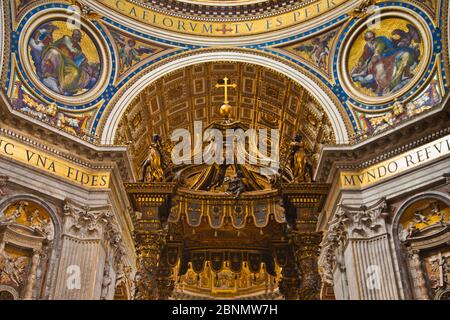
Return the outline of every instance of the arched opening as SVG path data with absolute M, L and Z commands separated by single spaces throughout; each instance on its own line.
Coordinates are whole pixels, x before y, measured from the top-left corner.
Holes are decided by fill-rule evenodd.
M 337 143 L 342 137 L 342 132 L 336 131 L 328 112 L 319 100 L 304 87 L 283 74 L 258 65 L 238 62 L 207 62 L 181 68 L 167 74 L 143 88 L 137 96 L 129 102 L 118 122 L 114 142 L 120 144 L 128 144 L 137 176 L 141 176 L 140 168 L 147 154 L 153 134 L 158 134 L 164 141 L 168 141 L 176 129 L 187 129 L 194 136 L 194 122 L 200 122 L 205 129 L 211 122 L 221 119 L 220 108 L 224 99 L 224 90 L 215 86 L 225 77 L 229 78 L 231 83 L 236 84 L 236 90 L 228 90 L 228 98 L 233 109 L 231 117 L 234 121 L 238 121 L 253 129 L 278 129 L 280 133 L 281 148 L 286 148 L 298 132 L 304 136 L 308 149 L 315 153 L 317 158 L 321 145 Z
M 319 104 L 329 120 L 334 134 L 336 143 L 348 143 L 351 130 L 348 125 L 349 121 L 345 117 L 337 104 L 336 99 L 332 100 L 333 93 L 313 80 L 302 72 L 292 66 L 268 56 L 245 50 L 238 50 L 211 50 L 182 57 L 157 67 L 151 70 L 133 83 L 122 93 L 113 106 L 105 120 L 102 131 L 102 143 L 107 144 L 113 143 L 120 123 L 127 109 L 138 96 L 147 88 L 159 79 L 168 75 L 168 74 L 181 72 L 187 67 L 211 63 L 238 63 L 244 65 L 252 65 L 256 67 L 261 67 L 271 72 L 280 74 L 289 79 L 294 84 L 303 88 Z
M 53 243 L 55 236 L 55 226 L 52 217 L 47 209 L 42 205 L 27 199 L 17 199 L 7 204 L 0 214 L 0 285 L 10 288 L 9 293 L 13 292 L 17 292 L 17 298 L 24 299 L 40 298 L 39 293 L 45 284 L 49 263 L 49 259 L 52 251 Z M 4 297 L 9 297 L 5 292 Z
M 136 221 L 154 221 L 153 225 L 137 225 L 143 236 L 151 228 L 164 230 L 154 238 L 163 238 L 160 252 L 148 253 L 139 263 L 140 269 L 137 273 L 138 299 L 149 299 L 157 292 L 159 298 L 257 298 L 316 299 L 320 289 L 314 248 L 320 243 L 320 235 L 316 233 L 314 221 L 328 186 L 311 187 L 322 145 L 335 143 L 343 131 L 335 131 L 331 117 L 323 105 L 310 91 L 287 76 L 268 67 L 236 61 L 231 62 L 213 61 L 185 66 L 168 73 L 140 90 L 139 94 L 129 103 L 118 123 L 114 141 L 119 144 L 127 144 L 138 182 L 130 185 L 129 194 L 137 212 Z M 180 129 L 188 146 L 187 162 L 176 163 L 172 151 L 177 148 Z M 288 241 L 290 229 L 296 228 L 296 221 L 303 221 L 310 233 L 293 244 Z M 149 264 L 165 275 L 164 279 L 152 279 Z M 287 183 L 297 184 L 291 193 L 279 197 Z M 236 138 L 238 130 L 249 133 L 250 138 Z M 223 160 L 208 162 L 210 154 Z M 141 190 L 139 195 L 132 192 L 134 186 Z M 196 155 L 201 155 L 200 164 L 195 161 Z M 209 129 L 214 132 L 213 138 L 206 133 Z M 154 285 L 159 290 L 147 290 Z M 243 156 L 244 162 L 239 162 L 239 155 Z M 138 239 L 137 248 L 143 243 Z M 251 137 L 251 129 L 257 134 Z M 270 157 L 278 153 L 275 160 Z M 304 281 L 300 284 L 300 274 Z
M 448 293 L 450 289 L 450 206 L 447 199 L 442 196 L 434 194 L 428 195 L 424 194 L 407 201 L 400 210 L 394 221 L 395 242 L 398 247 L 406 280 L 411 290 L 412 297 L 416 299 L 448 299 Z

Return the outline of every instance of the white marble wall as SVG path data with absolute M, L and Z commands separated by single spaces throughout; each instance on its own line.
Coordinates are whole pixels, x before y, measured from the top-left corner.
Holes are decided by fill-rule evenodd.
M 33 298 L 44 299 L 113 299 L 114 295 L 116 273 L 122 264 L 135 270 L 135 253 L 131 230 L 131 222 L 128 211 L 128 202 L 123 187 L 113 175 L 111 189 L 103 191 L 93 191 L 82 188 L 54 176 L 48 175 L 8 160 L 0 159 L 0 174 L 9 177 L 4 192 L 0 197 L 0 208 L 17 199 L 30 197 L 48 205 L 51 210 L 55 215 L 56 227 L 54 248 L 49 261 L 50 267 L 47 271 L 44 288 L 34 288 Z M 68 287 L 68 281 L 73 272 L 73 266 L 79 266 L 81 288 L 73 290 Z M 105 267 L 108 263 L 110 273 L 105 277 Z M 71 204 L 71 210 L 67 208 L 67 198 Z
M 337 299 L 407 299 L 412 297 L 410 280 L 407 276 L 403 260 L 394 240 L 396 236 L 393 223 L 398 208 L 389 208 L 386 219 L 385 232 L 377 235 L 370 234 L 353 238 L 349 236 L 343 239 L 340 234 L 331 238 L 328 244 L 324 241 L 321 256 L 321 268 L 330 269 L 323 279 L 334 287 L 334 292 Z M 319 225 L 319 230 L 324 232 L 326 237 L 333 234 L 330 224 L 337 218 L 341 205 L 353 208 L 369 207 L 385 197 L 387 203 L 394 203 L 403 198 L 407 198 L 419 193 L 437 193 L 434 190 L 448 183 L 445 174 L 450 174 L 450 156 L 447 156 L 412 171 L 389 179 L 360 191 L 350 190 L 344 191 L 339 189 L 337 176 L 333 181 L 332 193 L 328 198 Z M 368 280 L 373 272 L 369 269 L 370 265 L 379 266 L 379 279 L 381 286 L 381 290 L 368 290 Z M 344 252 L 339 254 L 339 247 Z M 327 244 L 329 249 L 326 253 Z

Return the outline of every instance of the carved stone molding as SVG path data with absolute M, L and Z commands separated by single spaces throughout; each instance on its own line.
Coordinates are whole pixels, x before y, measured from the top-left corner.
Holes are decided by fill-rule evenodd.
M 9 179 L 9 177 L 2 175 L 0 175 L 0 198 L 6 196 L 7 192 L 6 191 L 6 186 Z
M 446 185 L 449 185 L 450 183 L 450 173 L 446 173 L 442 176 L 444 177 L 446 181 Z
M 386 199 L 382 198 L 376 203 L 369 207 L 364 206 L 358 207 L 351 207 L 343 205 L 339 206 L 334 218 L 329 224 L 327 233 L 321 244 L 321 252 L 319 260 L 319 269 L 322 276 L 322 281 L 333 286 L 333 272 L 338 261 L 343 259 L 338 255 L 342 255 L 342 247 L 346 244 L 349 239 L 367 239 L 382 235 L 387 233 L 386 220 L 389 214 Z
M 64 276 L 60 277 L 57 286 L 58 287 L 56 296 L 64 299 L 71 298 L 90 298 L 94 297 L 104 299 L 110 299 L 114 296 L 115 284 L 113 281 L 118 277 L 123 279 L 125 270 L 131 269 L 127 261 L 126 256 L 127 251 L 119 224 L 110 205 L 96 207 L 90 207 L 81 205 L 70 199 L 66 199 L 63 208 L 63 239 L 62 256 L 61 260 L 64 265 L 78 264 L 83 268 L 103 268 L 103 273 L 100 275 L 86 275 L 86 281 L 99 281 L 101 284 L 101 289 L 93 291 L 87 291 L 76 296 L 71 292 L 67 292 L 64 283 Z M 101 246 L 104 250 L 104 256 L 96 254 Z M 83 256 L 78 255 L 74 256 L 70 253 L 74 251 L 77 252 L 83 252 Z
M 96 208 L 91 208 L 84 206 L 80 206 L 74 203 L 70 200 L 66 200 L 64 206 L 63 214 L 64 216 L 63 233 L 68 236 L 83 240 L 104 240 L 109 246 L 109 258 L 113 264 L 114 270 L 118 271 L 123 263 L 126 252 L 120 229 L 109 206 L 105 206 Z
M 98 208 L 91 208 L 84 206 L 77 205 L 69 200 L 66 200 L 64 204 L 63 215 L 64 219 L 63 228 L 63 234 L 83 240 L 102 240 L 105 235 L 105 231 L 111 226 L 113 215 L 109 206 Z
M 356 208 L 340 205 L 338 213 L 336 214 L 336 218 L 340 220 L 344 226 L 348 237 L 354 239 L 365 239 L 377 236 L 387 232 L 386 225 L 386 219 L 389 214 L 386 199 L 383 198 L 373 206 L 369 207 L 363 206 Z

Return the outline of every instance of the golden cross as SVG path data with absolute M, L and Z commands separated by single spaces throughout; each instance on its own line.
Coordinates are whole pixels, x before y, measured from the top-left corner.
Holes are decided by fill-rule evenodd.
M 235 84 L 228 84 L 229 79 L 226 77 L 223 79 L 224 83 L 225 84 L 216 84 L 216 88 L 218 89 L 220 88 L 224 88 L 225 92 L 224 93 L 224 102 L 225 104 L 229 104 L 228 95 L 228 88 L 235 88 L 238 86 Z

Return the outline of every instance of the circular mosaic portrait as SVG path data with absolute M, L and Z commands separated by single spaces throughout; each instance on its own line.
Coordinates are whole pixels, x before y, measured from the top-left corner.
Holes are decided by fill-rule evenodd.
M 25 36 L 21 38 L 22 46 L 21 58 L 27 73 L 37 87 L 50 97 L 68 104 L 82 104 L 94 99 L 106 83 L 107 64 L 103 40 L 84 21 L 75 21 L 69 17 L 58 13 L 54 18 L 36 19 L 26 29 Z
M 74 96 L 82 94 L 91 89 L 98 83 L 101 67 L 99 53 L 96 47 L 89 36 L 81 29 L 68 30 L 66 21 L 52 21 L 40 25 L 33 33 L 28 43 L 28 52 L 29 58 L 33 63 L 33 70 L 40 80 L 46 87 L 59 94 L 70 96 Z
M 379 14 L 359 25 L 352 31 L 352 35 L 343 47 L 346 48 L 342 56 L 341 71 L 344 88 L 353 98 L 363 103 L 372 104 L 381 104 L 389 102 L 402 95 L 413 87 L 423 74 L 429 62 L 431 47 L 430 37 L 425 26 L 416 18 L 403 12 L 385 12 Z

